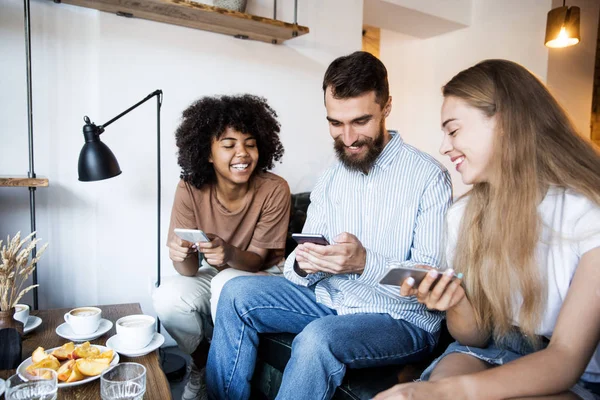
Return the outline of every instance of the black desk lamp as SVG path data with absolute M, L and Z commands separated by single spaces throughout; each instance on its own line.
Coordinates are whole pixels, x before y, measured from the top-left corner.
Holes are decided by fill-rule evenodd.
M 88 182 L 108 179 L 120 175 L 121 171 L 116 158 L 110 149 L 100 140 L 100 136 L 104 131 L 106 127 L 153 97 L 157 97 L 157 278 L 156 287 L 160 286 L 161 278 L 161 242 L 160 238 L 161 228 L 161 186 L 160 113 L 163 94 L 162 90 L 156 90 L 134 105 L 107 122 L 99 126 L 92 123 L 88 117 L 84 117 L 85 124 L 83 128 L 85 143 L 79 155 L 78 168 L 79 180 Z M 161 352 L 162 368 L 169 380 L 181 379 L 185 374 L 185 360 L 177 355 Z M 160 332 L 160 320 L 158 322 L 156 331 Z

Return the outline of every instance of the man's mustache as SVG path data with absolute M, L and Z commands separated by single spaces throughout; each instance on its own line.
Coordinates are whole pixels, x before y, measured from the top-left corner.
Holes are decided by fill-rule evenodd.
M 342 147 L 360 147 L 364 145 L 368 145 L 373 142 L 373 139 L 368 139 L 358 140 L 354 142 L 349 146 L 346 146 L 340 138 L 336 138 L 335 141 L 337 146 Z

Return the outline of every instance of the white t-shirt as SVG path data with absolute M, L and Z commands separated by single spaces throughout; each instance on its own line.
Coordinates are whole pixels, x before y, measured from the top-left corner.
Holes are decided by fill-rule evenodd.
M 592 249 L 600 246 L 600 207 L 584 196 L 572 191 L 552 186 L 538 207 L 538 211 L 543 223 L 542 238 L 538 244 L 536 254 L 540 267 L 545 267 L 548 280 L 548 297 L 541 325 L 536 333 L 551 338 L 562 305 L 566 297 L 570 284 L 583 254 Z M 448 226 L 447 249 L 446 255 L 449 267 L 452 267 L 453 258 L 460 224 L 468 199 L 464 198 L 454 204 L 448 212 L 447 219 Z M 600 382 L 600 345 L 596 350 L 582 378 L 590 382 Z M 513 312 L 513 320 L 516 326 L 521 302 L 519 294 Z

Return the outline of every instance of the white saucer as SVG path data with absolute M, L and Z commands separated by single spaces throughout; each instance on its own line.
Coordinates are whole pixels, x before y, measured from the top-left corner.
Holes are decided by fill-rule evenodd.
M 56 328 L 56 334 L 66 339 L 73 341 L 87 341 L 95 339 L 103 335 L 107 332 L 113 327 L 113 323 L 109 320 L 105 319 L 101 319 L 98 329 L 94 332 L 90 334 L 75 334 L 72 330 L 68 323 L 64 323 L 60 325 Z
M 39 317 L 30 315 L 27 320 L 26 324 L 25 324 L 23 329 L 23 333 L 26 334 L 33 330 L 42 324 L 42 319 Z
M 4 393 L 5 389 L 5 381 L 2 379 L 0 379 L 0 396 Z
M 164 336 L 159 333 L 155 333 L 150 343 L 145 347 L 138 349 L 127 349 L 119 347 L 119 342 L 118 335 L 115 335 L 109 338 L 106 342 L 106 347 L 115 351 L 120 354 L 124 356 L 131 357 L 138 357 L 146 355 L 159 348 L 163 344 L 165 340 Z

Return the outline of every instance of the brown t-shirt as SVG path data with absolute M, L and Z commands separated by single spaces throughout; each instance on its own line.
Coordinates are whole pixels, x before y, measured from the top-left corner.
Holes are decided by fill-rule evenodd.
M 171 215 L 168 240 L 173 240 L 174 228 L 199 229 L 206 233 L 214 234 L 220 237 L 228 243 L 242 250 L 246 251 L 251 244 L 256 247 L 270 250 L 262 269 L 275 265 L 281 261 L 284 256 L 284 251 L 289 219 L 291 197 L 289 186 L 283 178 L 269 172 L 263 173 L 259 172 L 250 181 L 244 204 L 241 208 L 233 212 L 226 209 L 217 199 L 215 186 L 211 184 L 204 185 L 200 190 L 182 180 L 178 183 Z

